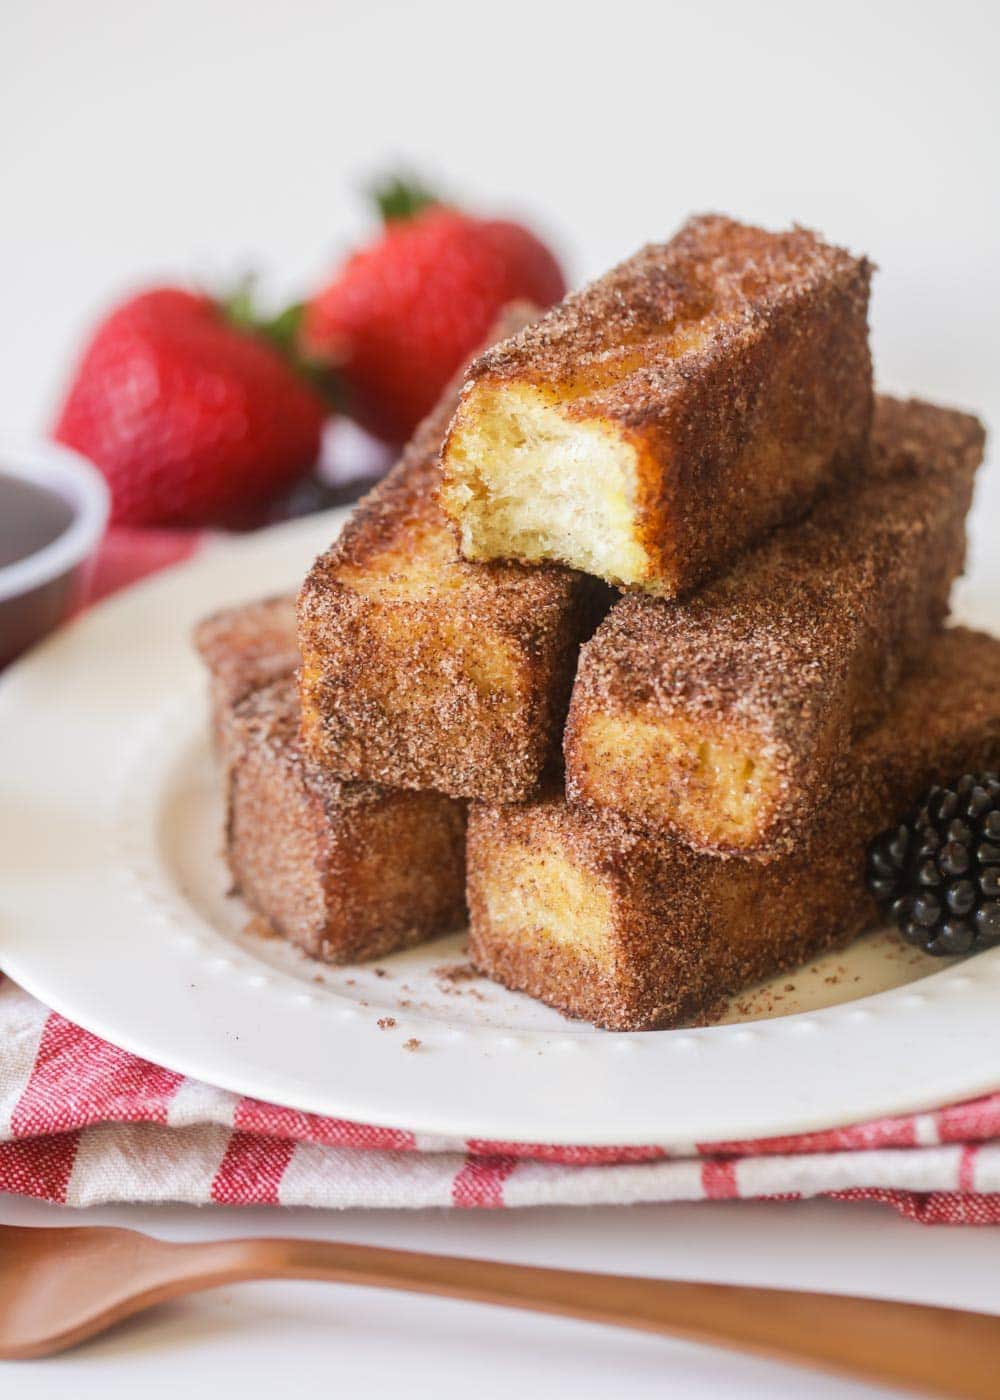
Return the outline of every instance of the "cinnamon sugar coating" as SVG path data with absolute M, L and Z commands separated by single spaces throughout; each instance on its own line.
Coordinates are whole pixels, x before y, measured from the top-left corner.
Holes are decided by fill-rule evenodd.
M 673 597 L 691 588 L 777 525 L 802 514 L 819 492 L 863 468 L 873 408 L 866 319 L 871 266 L 801 228 L 775 234 L 711 214 L 690 220 L 670 242 L 645 249 L 474 362 L 443 451 L 443 506 L 459 528 L 465 557 L 553 560 L 597 574 L 617 585 Z
M 193 642 L 209 673 L 209 694 L 212 735 L 218 750 L 224 746 L 227 726 L 234 707 L 251 692 L 275 680 L 292 675 L 299 665 L 294 595 L 256 601 L 223 609 L 202 620 L 194 629 Z
M 421 426 L 396 467 L 359 505 L 334 546 L 314 563 L 299 595 L 303 744 L 311 759 L 339 777 L 499 801 L 521 800 L 536 791 L 546 768 L 557 759 L 579 641 L 595 627 L 604 593 L 593 581 L 556 566 L 534 569 L 503 563 L 480 567 L 464 562 L 440 507 L 438 451 L 461 384 L 461 375 Z M 533 312 L 524 306 L 512 308 L 495 331 L 499 336 L 525 323 Z
M 299 662 L 295 599 L 286 596 L 225 609 L 198 624 L 194 642 L 209 670 L 213 735 L 222 757 L 227 804 L 226 852 L 236 888 L 264 923 L 317 958 L 339 962 L 377 957 L 460 925 L 464 917 L 464 805 L 434 794 L 398 793 L 370 784 L 342 783 L 308 763 L 301 753 L 295 672 Z
M 316 958 L 336 963 L 360 961 L 384 955 L 461 926 L 464 919 L 464 857 L 465 805 L 434 793 L 397 792 L 372 784 L 342 783 L 304 759 L 299 740 L 299 706 L 294 679 L 286 677 L 251 693 L 235 707 L 230 728 L 231 761 L 227 770 L 227 852 L 235 886 L 248 905 L 277 932 Z
M 917 659 L 947 614 L 950 587 L 964 565 L 966 516 L 985 439 L 982 425 L 971 416 L 922 403 L 878 398 L 870 470 L 856 488 L 826 496 L 806 520 L 779 530 L 725 575 L 677 603 L 632 594 L 618 602 L 581 654 L 565 738 L 568 797 L 619 810 L 632 819 L 674 832 L 697 850 L 771 860 L 794 847 L 850 751 L 851 740 L 885 715 L 901 673 Z
M 699 855 L 670 837 L 639 827 L 617 814 L 567 804 L 559 795 L 518 807 L 474 806 L 469 819 L 468 870 L 472 960 L 477 967 L 505 985 L 611 1030 L 642 1030 L 713 1019 L 725 998 L 760 979 L 803 963 L 823 948 L 844 944 L 878 921 L 878 910 L 865 885 L 866 847 L 872 838 L 901 818 L 931 784 L 1000 765 L 1000 640 L 958 627 L 940 634 L 897 692 L 889 716 L 856 743 L 827 803 L 816 816 L 800 849 L 769 864 Z

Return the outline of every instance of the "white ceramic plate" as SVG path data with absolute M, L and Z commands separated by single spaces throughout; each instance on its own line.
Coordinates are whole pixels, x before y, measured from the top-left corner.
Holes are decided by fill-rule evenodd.
M 177 1071 L 244 1093 L 303 1110 L 448 1136 L 552 1143 L 669 1145 L 801 1131 L 976 1095 L 1000 1084 L 1000 949 L 947 968 L 881 932 L 736 1000 L 726 1023 L 711 1028 L 639 1034 L 600 1033 L 488 982 L 463 976 L 461 938 L 445 939 L 367 967 L 330 970 L 248 930 L 248 912 L 230 896 L 219 852 L 221 809 L 206 733 L 203 675 L 187 640 L 194 621 L 215 607 L 297 585 L 313 555 L 331 539 L 342 518 L 333 513 L 219 547 L 95 610 L 9 672 L 0 685 L 0 966 L 47 1004 L 103 1037 Z

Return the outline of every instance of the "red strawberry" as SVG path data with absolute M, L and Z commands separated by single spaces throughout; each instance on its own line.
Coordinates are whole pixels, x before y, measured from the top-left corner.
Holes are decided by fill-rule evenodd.
M 389 441 L 403 441 L 432 406 L 459 365 L 483 339 L 504 303 L 521 297 L 546 307 L 565 295 L 564 277 L 553 255 L 531 232 L 516 223 L 475 217 L 394 184 L 379 197 L 387 226 L 374 242 L 353 255 L 332 282 L 306 303 L 299 341 L 309 358 L 332 367 L 344 392 L 347 410 L 371 431 Z
M 321 395 L 296 372 L 273 343 L 229 319 L 223 306 L 207 296 L 165 286 L 128 298 L 99 324 L 79 364 L 56 425 L 55 436 L 96 462 L 112 487 L 114 522 L 135 525 L 196 525 L 247 520 L 315 463 L 327 408 Z

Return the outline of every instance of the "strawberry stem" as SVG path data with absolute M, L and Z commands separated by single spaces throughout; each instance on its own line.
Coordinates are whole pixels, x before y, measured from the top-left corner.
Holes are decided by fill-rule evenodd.
M 328 367 L 303 354 L 298 344 L 298 334 L 305 307 L 304 301 L 293 302 L 273 316 L 262 315 L 257 306 L 257 278 L 252 272 L 241 278 L 228 295 L 220 296 L 218 303 L 222 315 L 230 325 L 248 335 L 255 335 L 267 341 L 295 371 L 326 399 L 334 409 L 343 406 L 341 387 Z
M 370 194 L 376 205 L 384 223 L 409 219 L 427 207 L 440 203 L 439 198 L 415 176 L 398 173 L 377 180 L 370 188 Z

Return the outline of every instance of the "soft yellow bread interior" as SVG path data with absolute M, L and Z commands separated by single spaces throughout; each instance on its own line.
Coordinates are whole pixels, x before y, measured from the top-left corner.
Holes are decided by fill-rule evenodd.
M 540 839 L 529 844 L 512 841 L 497 841 L 481 852 L 482 861 L 477 872 L 477 886 L 485 907 L 490 943 L 507 945 L 545 943 L 572 950 L 592 963 L 610 966 L 614 957 L 612 892 L 600 877 L 571 858 L 555 841 Z
M 459 526 L 462 555 L 473 560 L 512 558 L 529 562 L 556 561 L 618 584 L 642 583 L 650 573 L 649 559 L 637 536 L 637 458 L 635 449 L 608 420 L 571 418 L 556 397 L 522 385 L 494 386 L 485 381 L 469 390 L 454 421 L 446 449 L 442 504 Z
M 645 716 L 640 713 L 615 714 L 599 713 L 578 716 L 569 756 L 572 785 L 577 796 L 655 826 L 671 826 L 708 845 L 735 848 L 752 845 L 772 808 L 776 781 L 772 767 L 750 736 L 708 732 L 679 716 Z

